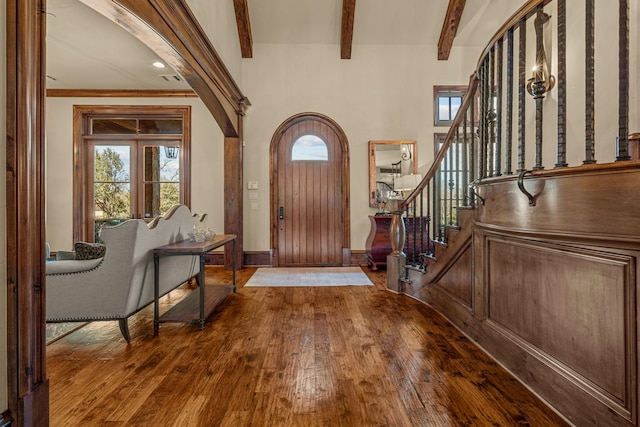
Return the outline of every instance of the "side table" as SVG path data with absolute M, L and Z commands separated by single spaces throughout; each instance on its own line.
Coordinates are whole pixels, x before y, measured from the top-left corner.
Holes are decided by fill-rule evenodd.
M 154 335 L 158 335 L 160 322 L 179 322 L 198 323 L 203 330 L 206 319 L 231 291 L 236 292 L 236 235 L 217 235 L 211 240 L 200 242 L 187 240 L 159 247 L 154 249 Z M 199 256 L 200 268 L 198 280 L 199 287 L 160 317 L 159 311 L 159 265 L 161 257 L 168 256 Z M 204 270 L 206 254 L 214 249 L 230 243 L 233 245 L 233 260 L 232 264 L 233 278 L 233 285 L 220 285 L 205 287 L 205 275 Z

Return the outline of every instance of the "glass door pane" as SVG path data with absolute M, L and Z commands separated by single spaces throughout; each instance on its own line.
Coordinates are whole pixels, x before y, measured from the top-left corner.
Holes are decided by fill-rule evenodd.
M 181 202 L 180 191 L 180 176 L 179 141 L 164 141 L 159 145 L 151 145 L 147 142 L 144 143 L 142 165 L 143 163 L 143 197 L 144 217 L 149 219 L 165 213 L 174 205 Z
M 131 194 L 131 148 L 127 145 L 94 145 L 93 195 L 94 241 L 99 242 L 99 231 L 103 226 L 117 224 L 132 217 Z

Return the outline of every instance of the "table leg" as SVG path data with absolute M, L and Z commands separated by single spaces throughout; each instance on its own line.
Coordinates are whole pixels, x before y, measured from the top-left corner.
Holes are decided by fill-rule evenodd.
M 154 253 L 154 336 L 157 336 L 159 331 L 159 270 L 159 255 Z
M 236 290 L 236 265 L 237 249 L 236 242 L 235 238 L 232 242 L 232 252 L 233 256 L 232 263 L 233 286 L 233 291 L 235 294 Z
M 199 256 L 200 263 L 199 282 L 199 288 L 200 296 L 199 294 L 200 302 L 200 322 L 199 320 L 200 325 L 200 329 L 204 329 L 205 321 L 205 316 L 204 312 L 205 308 L 205 272 L 204 274 L 205 267 L 205 255 L 203 254 Z

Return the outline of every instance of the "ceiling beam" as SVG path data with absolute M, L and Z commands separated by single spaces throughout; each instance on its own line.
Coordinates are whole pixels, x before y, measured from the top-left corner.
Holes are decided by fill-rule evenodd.
M 352 44 L 354 19 L 356 0 L 343 0 L 341 34 L 341 59 L 351 59 Z
M 438 60 L 448 60 L 449 56 L 463 12 L 465 6 L 466 0 L 449 0 L 449 2 L 438 44 Z
M 252 35 L 247 0 L 233 0 L 237 25 L 239 39 L 240 43 L 242 58 L 252 58 Z

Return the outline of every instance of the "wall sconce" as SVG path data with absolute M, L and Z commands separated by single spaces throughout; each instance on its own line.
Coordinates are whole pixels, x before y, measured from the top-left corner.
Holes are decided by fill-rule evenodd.
M 540 10 L 537 14 L 534 24 L 535 25 L 537 50 L 536 55 L 536 64 L 533 68 L 533 75 L 528 81 L 526 88 L 527 92 L 532 95 L 534 99 L 544 98 L 545 93 L 551 90 L 555 85 L 556 80 L 554 76 L 549 73 L 546 55 L 543 40 L 543 25 L 550 19 L 550 15 L 545 13 Z
M 534 67 L 533 76 L 528 81 L 526 88 L 527 92 L 535 99 L 544 98 L 545 94 L 555 86 L 555 76 L 548 73 L 546 62 L 541 64 L 543 66 L 538 65 Z M 538 70 L 542 67 L 542 71 Z
M 176 159 L 178 158 L 179 148 L 178 146 L 164 146 L 165 156 L 169 159 Z

